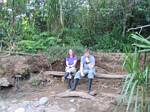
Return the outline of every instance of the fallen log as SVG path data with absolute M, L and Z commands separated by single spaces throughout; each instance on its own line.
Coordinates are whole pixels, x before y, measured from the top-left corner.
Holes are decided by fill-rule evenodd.
M 100 78 L 113 79 L 121 79 L 126 77 L 126 75 L 114 74 L 106 74 L 100 73 L 96 73 L 96 76 L 94 77 Z M 62 77 L 64 76 L 65 72 L 55 71 L 46 71 L 42 74 L 46 75 L 50 75 Z
M 122 79 L 126 77 L 126 75 L 116 74 L 105 74 L 97 73 L 95 77 L 100 78 L 104 78 L 108 79 L 106 78 L 111 79 Z
M 114 98 L 116 99 L 117 98 L 122 96 L 119 94 L 113 93 L 109 93 L 101 92 L 100 94 L 103 96 Z
M 67 91 L 60 93 L 55 96 L 62 98 L 73 97 L 79 97 L 85 99 L 94 99 L 95 98 L 94 95 L 96 95 L 96 91 L 92 91 L 91 94 L 86 93 L 88 92 L 78 91 Z M 92 97 L 92 95 L 93 95 L 93 96 Z

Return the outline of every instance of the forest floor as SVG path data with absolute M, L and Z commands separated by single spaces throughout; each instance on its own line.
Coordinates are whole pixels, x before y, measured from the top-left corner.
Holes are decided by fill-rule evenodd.
M 66 85 L 62 80 L 60 77 L 52 77 L 47 81 L 35 86 L 33 86 L 34 80 L 32 79 L 39 77 L 41 73 L 32 73 L 31 77 L 27 80 L 23 80 L 19 81 L 19 89 L 17 89 L 17 91 L 15 86 L 11 87 L 2 87 L 0 91 L 0 112 L 113 112 L 113 110 L 116 105 L 116 99 L 120 92 L 121 91 L 122 79 L 99 79 L 95 78 L 93 82 L 93 86 L 92 89 L 97 91 L 97 93 L 94 99 L 86 99 L 77 97 L 73 97 L 61 98 L 56 95 L 58 94 L 67 91 L 67 89 Z M 96 65 L 98 73 L 105 73 L 124 74 L 124 73 L 122 69 L 122 54 L 107 54 L 95 53 L 95 56 L 97 61 Z M 83 79 L 80 83 L 77 88 L 77 91 L 82 91 L 87 92 L 87 79 Z M 0 62 L 4 65 L 5 65 L 6 60 L 12 61 L 11 58 L 16 59 L 23 58 L 24 60 L 24 56 L 22 56 L 18 58 L 18 56 L 9 56 L 8 55 L 7 60 L 5 56 L 4 59 L 1 58 Z M 39 103 L 41 98 L 46 98 L 49 100 L 44 104 L 40 105 Z M 52 64 L 53 68 L 57 69 L 58 62 L 57 60 L 57 64 Z M 17 64 L 17 60 L 14 60 L 16 65 Z M 47 80 L 50 77 L 46 77 Z M 119 112 L 124 112 L 124 110 L 123 110 Z M 35 66 L 33 67 L 35 71 Z M 3 73 L 2 70 L 0 73 Z M 10 63 L 9 66 L 10 68 Z M 5 73 L 6 75 L 6 70 Z

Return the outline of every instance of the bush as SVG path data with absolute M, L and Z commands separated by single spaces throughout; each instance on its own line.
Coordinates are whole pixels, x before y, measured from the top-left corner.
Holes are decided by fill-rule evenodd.
M 56 37 L 50 36 L 49 36 L 47 32 L 44 32 L 39 35 L 33 35 L 31 39 L 32 40 L 22 40 L 18 42 L 18 50 L 28 52 L 33 52 L 35 53 L 39 51 L 40 50 L 44 51 L 45 50 L 49 47 L 55 45 L 56 45 L 60 42 L 62 41 Z
M 60 59 L 64 59 L 67 55 L 67 53 L 69 49 L 73 49 L 76 53 L 76 54 L 79 58 L 83 53 L 84 51 L 84 47 L 82 46 L 69 46 L 65 47 L 59 46 L 53 46 L 51 47 L 50 47 L 47 49 L 45 53 L 48 57 L 51 63 L 52 62 Z

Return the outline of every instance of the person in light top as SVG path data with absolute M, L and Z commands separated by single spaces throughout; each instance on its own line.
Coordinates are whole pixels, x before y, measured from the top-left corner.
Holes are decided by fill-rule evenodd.
M 88 80 L 88 93 L 90 93 L 91 92 L 92 82 L 96 73 L 95 70 L 95 60 L 94 56 L 90 54 L 90 50 L 87 48 L 85 51 L 84 55 L 81 57 L 80 68 L 80 69 L 76 74 L 74 78 L 74 84 L 72 90 L 72 91 L 76 90 L 76 86 L 78 85 L 79 80 L 83 77 L 87 76 Z
M 64 78 L 65 80 L 68 84 L 68 89 L 71 89 L 71 81 L 74 76 L 74 75 L 76 72 L 76 68 L 77 58 L 73 50 L 71 48 L 68 52 L 68 55 L 66 59 L 65 58 L 66 66 Z

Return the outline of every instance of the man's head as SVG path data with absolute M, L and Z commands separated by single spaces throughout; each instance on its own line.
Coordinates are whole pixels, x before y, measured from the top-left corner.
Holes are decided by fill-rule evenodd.
M 84 55 L 87 57 L 91 56 L 90 55 L 90 50 L 91 49 L 87 48 L 86 47 Z

